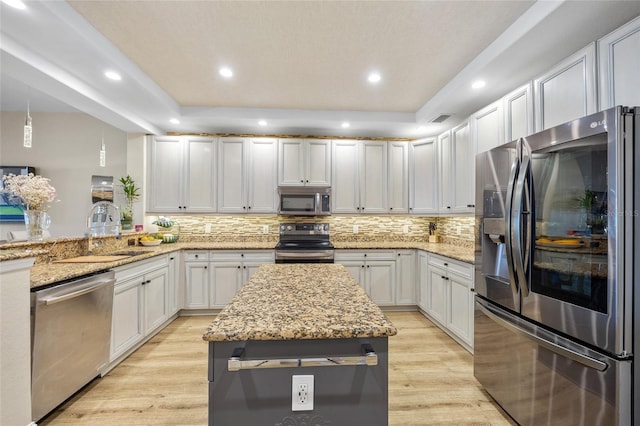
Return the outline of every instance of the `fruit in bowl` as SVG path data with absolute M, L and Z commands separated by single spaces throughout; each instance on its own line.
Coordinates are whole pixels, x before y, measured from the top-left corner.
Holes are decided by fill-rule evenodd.
M 151 236 L 144 236 L 142 237 L 141 237 L 140 241 L 143 246 L 156 246 L 162 243 L 162 239 L 157 239 Z

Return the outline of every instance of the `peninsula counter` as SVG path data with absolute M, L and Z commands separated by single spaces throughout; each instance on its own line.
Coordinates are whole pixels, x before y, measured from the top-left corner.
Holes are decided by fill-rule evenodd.
M 271 264 L 262 266 L 212 322 L 202 338 L 209 343 L 209 425 L 361 424 L 386 425 L 388 420 L 388 338 L 398 331 L 355 281 L 343 266 L 335 264 Z M 293 375 L 310 375 L 314 377 L 312 410 L 292 411 L 292 379 Z

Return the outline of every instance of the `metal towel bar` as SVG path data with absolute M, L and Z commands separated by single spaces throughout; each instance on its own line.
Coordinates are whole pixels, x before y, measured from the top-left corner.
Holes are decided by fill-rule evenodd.
M 362 355 L 356 356 L 323 357 L 313 358 L 301 358 L 267 359 L 243 360 L 244 348 L 236 348 L 228 360 L 228 371 L 234 371 L 254 369 L 264 369 L 281 368 L 304 367 L 335 366 L 355 366 L 359 365 L 372 366 L 376 366 L 378 362 L 377 355 L 370 344 L 361 344 Z

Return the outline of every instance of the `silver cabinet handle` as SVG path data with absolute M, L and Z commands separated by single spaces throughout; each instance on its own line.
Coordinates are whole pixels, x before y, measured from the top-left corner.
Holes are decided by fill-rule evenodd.
M 522 329 L 501 318 L 492 312 L 489 307 L 484 306 L 480 303 L 475 305 L 488 317 L 499 325 L 515 333 L 528 339 L 560 356 L 570 359 L 590 368 L 600 371 L 604 371 L 609 367 L 606 363 L 588 356 L 579 353 L 573 350 L 549 341 L 530 332 Z
M 257 369 L 291 368 L 298 367 L 342 366 L 356 366 L 360 365 L 367 366 L 375 366 L 379 363 L 377 355 L 370 344 L 361 345 L 362 351 L 362 355 L 356 356 L 332 357 L 304 358 L 289 358 L 267 359 L 243 360 L 244 348 L 236 348 L 233 352 L 232 356 L 228 359 L 228 371 L 232 372 L 235 371 Z

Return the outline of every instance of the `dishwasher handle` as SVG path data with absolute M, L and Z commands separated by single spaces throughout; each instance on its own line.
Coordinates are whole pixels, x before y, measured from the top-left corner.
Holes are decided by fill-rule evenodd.
M 51 305 L 69 300 L 92 292 L 96 290 L 105 286 L 110 285 L 114 283 L 114 279 L 110 279 L 106 280 L 102 280 L 90 286 L 58 296 L 51 297 L 40 300 L 40 303 L 47 305 Z

